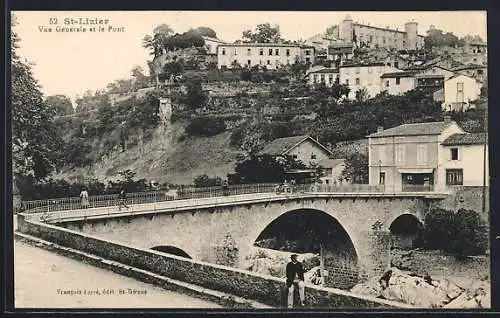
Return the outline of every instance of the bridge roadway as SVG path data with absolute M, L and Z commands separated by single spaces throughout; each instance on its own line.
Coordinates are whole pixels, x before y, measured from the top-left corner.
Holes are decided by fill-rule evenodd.
M 213 207 L 278 201 L 283 200 L 291 200 L 315 198 L 396 198 L 408 197 L 421 198 L 444 198 L 447 194 L 443 193 L 429 192 L 382 193 L 378 192 L 347 192 L 343 193 L 335 192 L 302 192 L 300 193 L 283 194 L 269 193 L 259 193 L 224 196 L 201 198 L 164 201 L 159 202 L 129 205 L 121 210 L 116 206 L 70 210 L 57 211 L 42 213 L 34 213 L 31 216 L 50 223 L 56 223 L 62 221 L 71 221 L 85 219 L 99 219 L 112 217 L 147 214 L 154 212 L 158 213 L 167 212 L 172 212 L 186 210 L 209 208 Z

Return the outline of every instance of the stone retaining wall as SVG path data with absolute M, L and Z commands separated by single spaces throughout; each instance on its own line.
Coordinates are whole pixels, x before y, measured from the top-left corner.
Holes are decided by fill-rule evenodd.
M 283 298 L 284 280 L 271 277 L 229 267 L 191 260 L 150 250 L 137 248 L 110 241 L 52 225 L 25 220 L 24 215 L 18 214 L 18 228 L 20 232 L 35 236 L 60 245 L 80 250 L 107 259 L 119 262 L 178 280 L 215 290 L 222 291 L 278 307 L 282 307 L 287 300 Z M 372 308 L 376 307 L 389 308 L 414 308 L 408 305 L 355 294 L 336 289 L 306 286 L 306 303 L 312 307 L 335 308 Z

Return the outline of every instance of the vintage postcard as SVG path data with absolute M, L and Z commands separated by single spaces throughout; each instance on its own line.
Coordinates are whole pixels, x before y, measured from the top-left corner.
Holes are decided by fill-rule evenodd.
M 488 45 L 486 11 L 384 12 L 348 11 L 11 11 L 12 128 L 15 309 L 79 309 L 106 308 L 251 310 L 278 308 L 284 310 L 388 309 L 423 310 L 490 309 L 491 305 L 488 133 Z

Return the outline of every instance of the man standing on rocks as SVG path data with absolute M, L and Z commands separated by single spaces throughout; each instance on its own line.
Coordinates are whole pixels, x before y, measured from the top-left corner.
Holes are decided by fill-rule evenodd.
M 302 263 L 298 262 L 297 258 L 297 254 L 291 254 L 291 262 L 288 263 L 286 269 L 286 275 L 287 279 L 286 282 L 288 290 L 288 308 L 293 308 L 294 292 L 294 286 L 296 285 L 298 286 L 300 302 L 302 307 L 304 306 L 305 294 L 304 275 L 304 271 Z

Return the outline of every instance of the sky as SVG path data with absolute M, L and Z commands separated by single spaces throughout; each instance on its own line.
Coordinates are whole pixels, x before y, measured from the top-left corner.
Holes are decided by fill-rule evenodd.
M 140 65 L 148 73 L 147 60 L 152 59 L 146 49 L 141 46 L 142 38 L 147 34 L 151 34 L 155 26 L 166 22 L 175 32 L 181 33 L 199 26 L 205 26 L 214 29 L 221 40 L 232 42 L 240 38 L 243 30 L 254 29 L 257 24 L 264 23 L 279 25 L 282 38 L 289 40 L 304 39 L 325 31 L 327 27 L 338 24 L 348 13 L 355 22 L 382 27 L 404 30 L 404 24 L 413 19 L 418 23 L 418 33 L 424 35 L 430 24 L 446 32 L 452 32 L 458 36 L 478 35 L 487 41 L 486 11 L 439 11 L 417 12 L 380 12 L 354 11 L 350 12 L 330 11 L 313 12 L 275 11 L 135 11 L 13 11 L 18 23 L 13 29 L 21 38 L 19 54 L 33 64 L 34 76 L 39 82 L 45 95 L 64 94 L 72 99 L 88 90 L 94 91 L 105 88 L 107 84 L 121 78 L 129 78 L 131 69 L 136 65 Z M 57 21 L 58 27 L 70 27 L 63 22 L 72 18 L 107 19 L 108 23 L 103 32 L 56 32 L 53 22 Z M 42 32 L 43 27 L 52 27 L 52 32 Z M 107 31 L 110 25 L 116 31 Z M 80 27 L 77 23 L 71 27 Z M 92 25 L 81 25 L 88 28 Z

